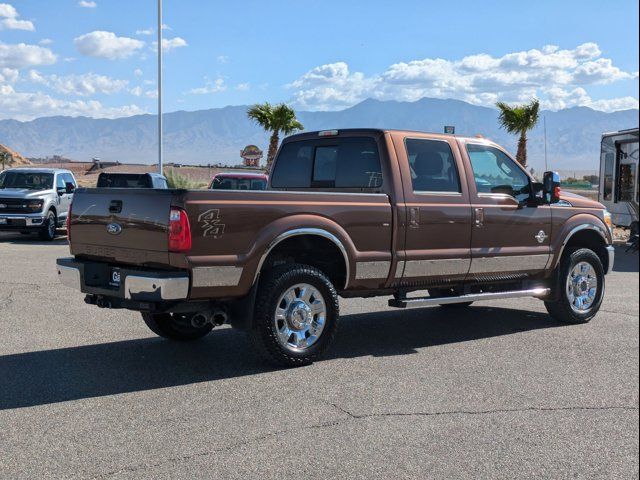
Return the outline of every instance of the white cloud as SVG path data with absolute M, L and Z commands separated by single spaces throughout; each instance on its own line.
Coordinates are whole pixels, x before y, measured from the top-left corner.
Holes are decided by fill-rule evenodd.
M 163 52 L 168 52 L 175 49 L 184 47 L 188 46 L 187 42 L 183 38 L 179 37 L 175 37 L 170 39 L 164 38 L 162 40 Z M 152 42 L 153 49 L 157 51 L 157 42 Z
M 601 110 L 607 112 L 622 110 L 633 109 L 639 109 L 639 99 L 629 96 L 619 98 L 596 100 L 591 102 L 589 106 L 597 110 Z
M 246 83 L 240 83 L 235 86 L 235 90 L 242 91 L 248 91 L 250 88 L 250 83 L 248 82 L 244 82 Z
M 96 118 L 114 118 L 146 113 L 143 109 L 134 104 L 111 107 L 105 106 L 98 101 L 92 100 L 77 100 L 71 101 L 55 98 L 41 92 L 18 92 L 8 85 L 0 86 L 0 118 L 11 118 L 24 121 L 43 116 L 63 115 L 72 116 L 88 116 Z
M 186 93 L 197 95 L 215 94 L 226 90 L 227 88 L 222 78 L 219 78 L 214 81 L 206 80 L 205 86 L 192 89 Z
M 101 58 L 112 59 L 123 59 L 129 57 L 139 50 L 144 47 L 145 43 L 139 40 L 126 37 L 118 37 L 114 32 L 100 31 L 94 31 L 75 38 L 74 43 L 78 51 L 83 55 Z
M 295 91 L 294 98 L 296 104 L 304 108 L 310 108 L 320 110 L 328 110 L 347 107 L 367 98 L 373 94 L 375 86 L 378 80 L 374 78 L 365 78 L 364 74 L 357 72 L 351 73 L 347 64 L 343 62 L 338 62 L 317 67 L 309 71 L 287 86 Z
M 28 79 L 34 83 L 45 85 L 61 93 L 69 95 L 88 96 L 98 94 L 113 94 L 121 91 L 127 88 L 128 84 L 128 80 L 115 79 L 107 76 L 90 73 L 78 75 L 75 74 L 66 76 L 50 75 L 44 76 L 35 70 L 30 70 Z
M 629 99 L 613 99 L 609 102 L 592 100 L 584 88 L 588 86 L 638 78 L 638 72 L 626 72 L 614 66 L 612 60 L 601 56 L 602 52 L 596 43 L 585 43 L 571 50 L 564 49 L 551 45 L 538 49 L 509 53 L 501 57 L 494 57 L 484 53 L 468 56 L 458 60 L 431 58 L 393 64 L 381 73 L 367 76 L 360 72 L 352 72 L 346 63 L 338 62 L 317 67 L 307 72 L 287 86 L 293 93 L 293 100 L 298 107 L 316 110 L 329 110 L 347 107 L 367 98 L 413 101 L 426 97 L 461 99 L 475 104 L 491 106 L 497 101 L 517 102 L 526 101 L 535 96 L 541 98 L 544 108 L 558 109 L 576 105 L 584 105 L 602 109 L 611 109 L 618 105 L 630 105 Z
M 230 59 L 229 56 L 225 55 L 219 55 L 216 57 L 216 61 L 221 64 L 225 64 L 229 62 Z
M 19 15 L 16 9 L 10 4 L 4 3 L 0 3 L 0 30 L 6 29 L 7 30 L 19 30 L 34 31 L 35 27 L 31 21 L 18 19 Z
M 44 38 L 37 43 L 40 45 L 49 45 L 53 43 L 53 40 L 48 38 Z
M 55 63 L 57 59 L 56 55 L 52 51 L 47 48 L 34 45 L 30 45 L 22 43 L 18 44 L 5 44 L 0 41 L 0 68 L 4 67 L 17 69 L 34 66 L 45 65 L 49 65 Z
M 158 98 L 158 94 L 157 90 L 153 89 L 155 90 L 148 90 L 144 92 L 144 96 L 148 98 L 154 99 Z
M 151 35 L 154 33 L 154 29 L 152 28 L 148 28 L 150 29 L 139 29 L 135 31 L 136 35 L 144 35 L 146 36 Z
M 5 68 L 0 69 L 0 83 L 14 83 L 18 80 L 19 76 L 19 70 L 5 67 Z
M 130 93 L 135 96 L 141 96 L 143 92 L 142 88 L 140 86 L 136 86 L 130 90 Z
M 137 77 L 141 77 L 143 75 L 143 71 L 139 68 L 138 68 L 134 70 L 134 75 Z
M 97 7 L 97 3 L 95 1 L 85 0 L 81 0 L 78 2 L 78 6 L 80 7 L 87 8 L 95 8 Z
M 19 77 L 19 71 L 16 69 L 8 68 L 4 68 L 0 69 L 0 84 L 6 83 L 11 84 L 15 83 Z

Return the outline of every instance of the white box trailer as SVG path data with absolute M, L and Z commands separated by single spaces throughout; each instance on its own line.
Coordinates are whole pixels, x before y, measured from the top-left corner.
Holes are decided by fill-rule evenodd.
M 634 128 L 603 134 L 601 145 L 599 192 L 599 201 L 606 206 L 612 215 L 612 221 L 614 225 L 631 229 L 632 234 L 638 234 L 639 208 L 638 169 L 639 149 L 639 128 Z

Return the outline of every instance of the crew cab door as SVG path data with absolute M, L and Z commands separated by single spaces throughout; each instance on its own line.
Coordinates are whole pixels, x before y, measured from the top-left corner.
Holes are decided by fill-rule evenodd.
M 417 136 L 394 136 L 394 144 L 399 162 L 405 198 L 406 217 L 405 242 L 405 261 L 396 272 L 396 279 L 401 278 L 400 285 L 428 285 L 438 283 L 464 280 L 470 267 L 471 211 L 467 183 L 457 144 L 453 137 L 423 137 Z
M 492 281 L 507 278 L 523 278 L 540 272 L 545 269 L 550 255 L 551 225 L 551 208 L 547 205 L 536 205 L 530 201 L 531 180 L 523 168 L 502 150 L 487 142 L 460 141 L 461 149 L 468 160 L 470 167 L 468 172 L 473 222 L 471 241 L 471 249 L 472 259 L 468 280 Z

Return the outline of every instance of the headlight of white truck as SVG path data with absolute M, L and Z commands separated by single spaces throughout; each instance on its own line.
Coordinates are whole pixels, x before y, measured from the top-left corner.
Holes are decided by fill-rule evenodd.
M 29 212 L 34 213 L 39 212 L 43 209 L 44 200 L 40 199 L 37 199 L 33 200 L 29 200 L 25 205 L 25 207 Z

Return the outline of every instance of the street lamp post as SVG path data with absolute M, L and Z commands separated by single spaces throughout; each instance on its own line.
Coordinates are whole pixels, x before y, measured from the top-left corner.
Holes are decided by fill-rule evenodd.
M 158 18 L 157 33 L 157 64 L 158 71 L 157 74 L 157 84 L 158 104 L 157 106 L 158 112 L 158 173 L 162 175 L 163 173 L 163 132 L 162 109 L 162 30 L 162 0 L 158 0 L 157 13 Z

